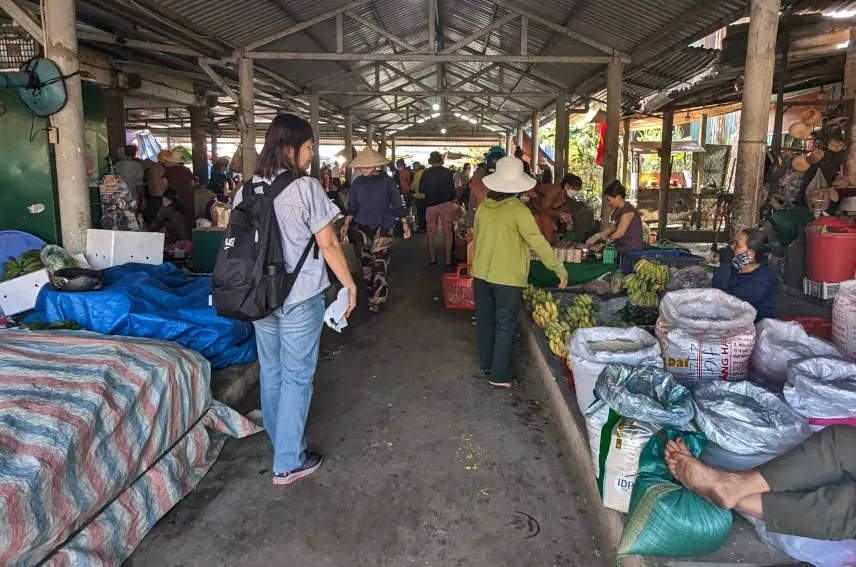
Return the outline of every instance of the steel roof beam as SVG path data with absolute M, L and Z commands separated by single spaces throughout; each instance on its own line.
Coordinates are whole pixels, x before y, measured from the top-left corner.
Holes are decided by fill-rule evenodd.
M 428 90 L 406 91 L 366 91 L 326 90 L 324 91 L 315 91 L 315 94 L 320 94 L 328 96 L 351 96 L 374 97 L 402 96 L 421 97 L 443 97 L 474 98 L 490 96 L 499 97 L 507 97 L 511 95 L 522 97 L 542 98 L 555 97 L 558 92 L 552 91 L 539 91 L 512 93 L 495 91 L 447 91 Z
M 419 51 L 405 40 L 389 32 L 367 19 L 352 11 L 347 11 L 346 15 L 390 41 L 390 42 L 399 46 L 406 51 L 411 52 L 416 52 Z
M 338 14 L 348 12 L 369 2 L 371 0 L 352 0 L 334 9 L 275 33 L 250 43 L 244 46 L 244 51 L 251 51 L 273 42 L 295 34 L 307 29 L 317 24 L 336 17 Z
M 615 61 L 616 57 L 608 56 L 545 56 L 511 55 L 490 56 L 486 55 L 454 54 L 399 53 L 395 54 L 371 53 L 341 53 L 271 52 L 251 51 L 242 53 L 244 57 L 256 60 L 296 60 L 339 61 L 380 61 L 431 62 L 437 63 L 456 62 L 485 62 L 567 64 L 605 64 Z M 222 61 L 230 61 L 235 58 L 227 58 Z
M 441 54 L 448 54 L 453 53 L 459 49 L 468 45 L 474 41 L 486 35 L 512 21 L 520 17 L 518 13 L 513 13 L 496 21 L 446 48 L 439 52 Z

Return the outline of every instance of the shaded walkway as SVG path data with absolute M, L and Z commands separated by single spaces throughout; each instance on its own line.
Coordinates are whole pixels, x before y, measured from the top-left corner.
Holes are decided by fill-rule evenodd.
M 613 563 L 597 550 L 595 515 L 575 484 L 566 471 L 549 412 L 543 409 L 535 379 L 515 392 L 490 390 L 476 375 L 475 336 L 470 313 L 443 309 L 439 269 L 428 270 L 423 237 L 408 241 L 398 241 L 392 255 L 390 309 L 378 316 L 361 315 L 342 337 L 325 337 L 323 349 L 337 354 L 319 365 L 307 434 L 310 448 L 324 452 L 326 462 L 318 473 L 289 487 L 273 487 L 270 480 L 271 446 L 264 433 L 243 441 L 230 441 L 210 473 L 191 494 L 154 528 L 126 565 L 159 567 L 305 565 L 319 566 L 501 566 L 604 565 Z M 526 378 L 525 361 L 520 376 Z

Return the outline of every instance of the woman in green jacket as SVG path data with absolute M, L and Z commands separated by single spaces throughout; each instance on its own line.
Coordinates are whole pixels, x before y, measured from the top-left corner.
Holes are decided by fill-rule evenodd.
M 540 231 L 531 212 L 516 196 L 534 187 L 536 180 L 524 173 L 523 162 L 516 157 L 505 157 L 498 161 L 495 173 L 484 177 L 483 181 L 489 192 L 485 201 L 477 210 L 474 223 L 474 257 L 472 271 L 475 298 L 478 346 L 481 368 L 483 373 L 490 376 L 490 384 L 495 387 L 514 388 L 520 385 L 513 377 L 511 359 L 519 312 L 522 304 L 522 289 L 527 286 L 530 259 L 529 250 L 533 250 L 547 267 L 555 272 L 560 280 L 559 288 L 565 288 L 568 281 L 567 272 Z

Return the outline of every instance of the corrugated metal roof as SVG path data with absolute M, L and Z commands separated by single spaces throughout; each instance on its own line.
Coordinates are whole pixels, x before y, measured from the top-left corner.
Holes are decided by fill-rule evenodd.
M 634 61 L 625 68 L 625 106 L 684 83 L 708 68 L 716 58 L 715 51 L 687 47 L 689 43 L 743 15 L 750 0 L 518 0 L 513 7 L 533 16 L 540 16 L 631 55 Z M 152 39 L 152 23 L 166 17 L 162 41 L 181 41 L 175 37 L 175 27 L 190 29 L 187 42 L 221 46 L 223 57 L 235 49 L 291 27 L 299 22 L 333 11 L 348 0 L 121 0 L 107 10 L 107 0 L 78 0 L 80 19 L 138 39 Z M 602 98 L 605 83 L 603 65 L 513 64 L 503 65 L 504 85 L 499 85 L 500 70 L 487 63 L 458 62 L 445 64 L 447 84 L 457 83 L 464 77 L 478 74 L 474 83 L 461 88 L 467 90 L 510 88 L 521 91 L 573 89 Z M 374 65 L 357 62 L 267 60 L 263 63 L 303 89 L 315 85 L 322 90 L 359 90 L 373 87 L 375 79 Z M 427 44 L 428 2 L 424 0 L 378 0 L 356 7 L 355 12 L 418 48 Z M 511 13 L 490 0 L 439 0 L 439 23 L 448 46 L 482 29 Z M 530 20 L 528 50 L 533 55 L 601 55 L 596 49 Z M 297 52 L 335 51 L 335 20 L 327 20 L 308 29 L 264 46 L 261 50 Z M 519 21 L 513 21 L 468 44 L 468 50 L 489 55 L 518 54 L 520 49 Z M 377 33 L 346 17 L 343 42 L 347 52 L 392 53 L 402 51 Z M 392 96 L 363 100 L 340 96 L 324 96 L 325 101 L 339 108 L 356 104 L 362 109 L 390 112 L 380 119 L 396 120 L 400 116 L 391 112 Z M 403 74 L 417 74 L 425 87 L 436 88 L 435 64 L 414 62 L 389 64 Z M 491 101 L 505 111 L 543 108 L 549 99 L 517 97 L 495 98 Z M 402 87 L 409 81 L 382 65 L 380 76 L 382 89 L 422 90 L 418 84 Z M 808 5 L 825 10 L 853 9 L 856 1 L 815 0 Z M 473 101 L 449 96 L 448 105 L 469 110 Z M 125 18 L 116 18 L 116 8 L 125 12 Z

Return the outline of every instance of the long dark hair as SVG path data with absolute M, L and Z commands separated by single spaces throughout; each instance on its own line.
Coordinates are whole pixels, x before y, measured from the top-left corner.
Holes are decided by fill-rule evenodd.
M 280 114 L 273 119 L 266 133 L 264 146 L 260 153 L 255 174 L 264 179 L 272 179 L 285 170 L 289 170 L 297 177 L 304 175 L 304 171 L 298 171 L 299 167 L 292 160 L 287 151 L 290 147 L 294 149 L 296 159 L 298 159 L 301 146 L 308 140 L 313 139 L 313 132 L 310 124 L 305 120 L 293 114 Z

